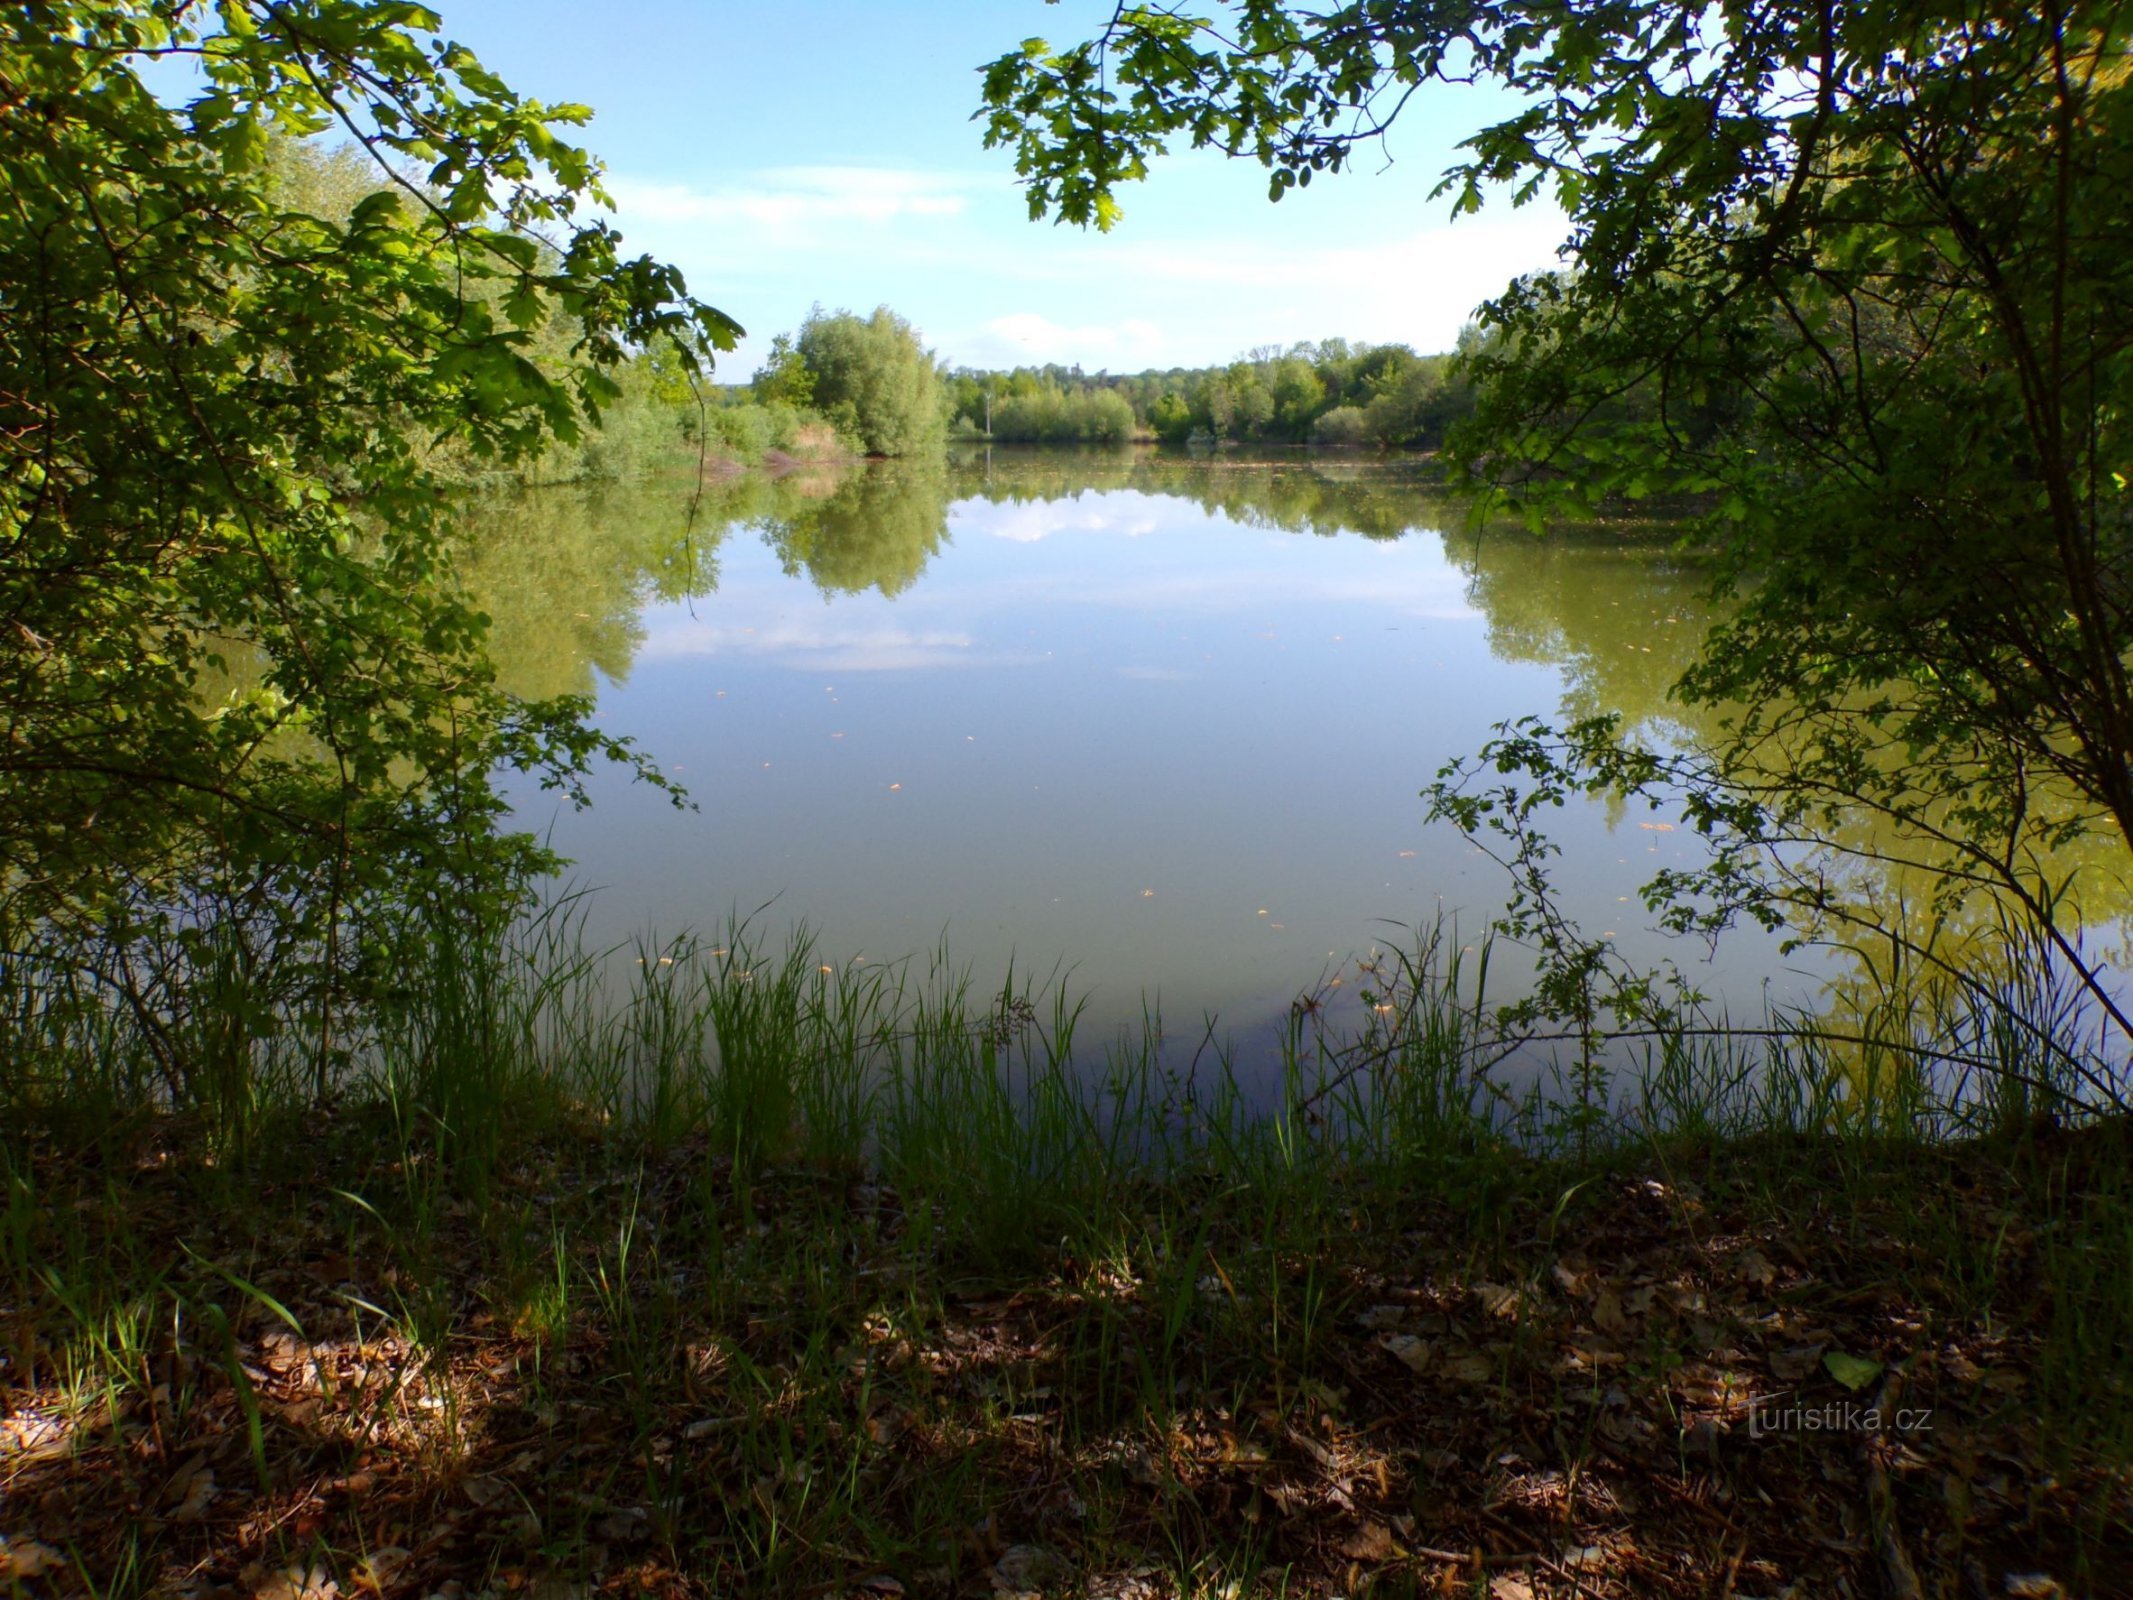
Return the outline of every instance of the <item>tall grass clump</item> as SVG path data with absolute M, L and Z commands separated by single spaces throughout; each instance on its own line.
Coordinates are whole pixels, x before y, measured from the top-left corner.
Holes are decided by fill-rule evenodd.
M 1617 1477 L 1645 1426 L 1667 1482 L 1704 1470 L 1677 1378 L 1727 1348 L 1756 1371 L 1811 1337 L 1962 1409 L 2000 1452 L 2042 1430 L 2066 1484 L 2092 1485 L 2133 1459 L 2133 1407 L 2117 1352 L 2133 1344 L 2133 1163 L 2088 1020 L 2046 975 L 1745 1023 L 1687 1002 L 1608 1035 L 1521 1012 L 1502 944 L 1436 923 L 1318 977 L 1268 1036 L 1175 1027 L 1154 1010 L 1105 1037 L 1058 972 L 981 981 L 943 949 L 891 964 L 837 960 L 805 928 L 779 935 L 739 917 L 717 936 L 594 944 L 577 897 L 503 925 L 429 909 L 397 926 L 392 983 L 340 1025 L 322 1091 L 315 1044 L 294 1015 L 144 1021 L 115 986 L 11 950 L 0 975 L 8 1098 L 0 1131 L 0 1370 L 13 1436 L 79 1461 L 71 1494 L 121 1496 L 97 1475 L 155 1439 L 160 1520 L 82 1560 L 96 1593 L 145 1596 L 172 1551 L 230 1531 L 183 1520 L 258 1499 L 269 1569 L 350 1571 L 348 1549 L 311 1546 L 297 1515 L 315 1483 L 380 1471 L 425 1523 L 467 1530 L 412 1560 L 497 1573 L 528 1562 L 588 1584 L 639 1558 L 777 1589 L 850 1588 L 849 1570 L 968 1578 L 1078 1550 L 1078 1559 L 1295 1578 L 1294 1523 L 1220 1501 L 1223 1476 L 1274 1499 L 1322 1472 L 1370 1518 L 1418 1517 L 1465 1495 L 1498 1521 L 1521 1512 L 1463 1464 L 1539 1415 L 1553 1422 L 1517 1444 L 1544 1482 Z M 1021 1523 L 1031 1481 L 1067 1483 L 1081 1512 Z M 1609 1502 L 1574 1537 L 1585 1550 L 1629 1517 L 1643 1547 L 1666 1532 Z M 1853 1446 L 1823 1440 L 1812 1479 L 1845 1498 Z M 195 1004 L 223 1003 L 257 972 L 209 965 Z M 2083 1539 L 2107 1565 L 2116 1539 L 2106 1495 Z M 215 1054 L 245 1051 L 267 1069 L 240 1089 Z M 1936 1468 L 1960 1474 L 1963 1447 L 1924 1439 Z M 1996 1068 L 2031 1077 L 2009 1113 Z M 198 1058 L 166 1072 L 173 1038 Z
M 1209 1018 L 1188 1061 L 1157 1013 L 1105 1040 L 1087 1036 L 1083 1003 L 1058 976 L 980 989 L 945 949 L 891 964 L 832 961 L 805 928 L 779 941 L 741 917 L 717 941 L 695 935 L 601 950 L 587 944 L 582 900 L 569 896 L 508 924 L 425 902 L 394 926 L 392 981 L 323 1025 L 277 997 L 278 977 L 235 920 L 215 921 L 170 950 L 62 949 L 16 933 L 0 944 L 0 1094 L 18 1126 L 56 1117 L 193 1116 L 232 1154 L 265 1122 L 318 1104 L 378 1106 L 460 1162 L 491 1163 L 518 1127 L 573 1116 L 660 1144 L 695 1135 L 741 1164 L 842 1161 L 966 1198 L 973 1213 L 999 1199 L 1095 1204 L 1120 1181 L 1190 1174 L 1261 1184 L 1320 1167 L 1404 1182 L 1446 1176 L 1471 1159 L 1604 1157 L 1657 1137 L 1710 1143 L 1768 1133 L 1936 1141 L 2124 1113 L 2125 1064 L 2108 1060 L 2087 990 L 2056 973 L 2049 948 L 2010 949 L 2004 965 L 1968 984 L 1847 981 L 1842 1013 L 1780 1012 L 1749 1023 L 1695 1000 L 1646 1009 L 1633 1026 L 1562 1028 L 1491 993 L 1492 940 L 1463 945 L 1451 924 L 1428 925 L 1300 993 L 1275 1038 L 1239 1042 Z
M 1993 1245 L 1934 1232 L 1926 1193 L 1951 1141 L 2003 1140 L 2053 1221 L 2032 1267 L 2054 1298 L 2050 1384 L 2071 1395 L 2096 1353 L 2133 1339 L 2133 1304 L 2119 1279 L 2133 1211 L 2123 1139 L 2087 1145 L 2078 1169 L 2052 1153 L 2051 1137 L 2121 1115 L 2124 1069 L 2097 1056 L 2095 1021 L 2037 951 L 1977 984 L 1852 993 L 1840 1015 L 1776 1014 L 1749 1025 L 1689 1001 L 1610 1034 L 1561 1030 L 1491 993 L 1497 945 L 1430 924 L 1306 989 L 1273 1040 L 1227 1037 L 1216 1020 L 1174 1037 L 1156 1013 L 1106 1039 L 1088 1034 L 1083 1006 L 1058 974 L 981 986 L 943 950 L 894 964 L 837 961 L 804 929 L 779 939 L 740 917 L 722 935 L 593 947 L 578 898 L 501 926 L 443 908 L 412 913 L 397 929 L 395 980 L 367 1010 L 340 1018 L 327 1056 L 317 1028 L 271 1006 L 271 985 L 237 939 L 194 941 L 182 972 L 73 961 L 17 936 L 0 959 L 10 1272 L 26 1280 L 34 1150 L 56 1140 L 102 1149 L 172 1120 L 198 1128 L 222 1170 L 261 1164 L 328 1107 L 336 1140 L 385 1140 L 338 1184 L 410 1231 L 410 1251 L 463 1202 L 483 1211 L 547 1141 L 593 1139 L 619 1175 L 683 1148 L 730 1178 L 736 1205 L 763 1175 L 802 1170 L 894 1197 L 900 1238 L 928 1270 L 996 1271 L 1058 1251 L 1155 1263 L 1190 1308 L 1209 1280 L 1195 1238 L 1215 1224 L 1258 1233 L 1268 1260 L 1335 1249 L 1359 1216 L 1429 1196 L 1485 1235 L 1523 1192 L 1571 1193 L 1612 1172 L 1722 1168 L 1778 1206 L 1794 1205 L 1807 1173 L 1874 1208 L 1897 1180 L 1920 1185 L 1918 1239 L 1986 1304 L 2013 1269 Z M 2079 1428 L 2124 1436 L 2128 1403 L 2116 1390 L 2070 1412 Z M 80 1338 L 135 1314 L 92 1293 L 71 1300 Z M 527 1280 L 556 1283 L 551 1240 L 521 1239 Z M 415 1305 L 383 1310 L 422 1323 Z

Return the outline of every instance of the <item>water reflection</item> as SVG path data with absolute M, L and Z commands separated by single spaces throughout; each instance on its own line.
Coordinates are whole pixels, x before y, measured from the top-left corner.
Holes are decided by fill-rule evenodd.
M 1332 961 L 1448 912 L 1476 931 L 1502 895 L 1494 869 L 1423 819 L 1418 790 L 1445 760 L 1476 747 L 1497 720 L 1649 684 L 1652 708 L 1666 672 L 1646 613 L 1690 615 L 1694 576 L 1614 541 L 1566 549 L 1530 539 L 1475 541 L 1456 511 L 1399 466 L 996 452 L 938 466 L 736 478 L 685 491 L 535 495 L 481 506 L 470 582 L 491 618 L 505 685 L 521 692 L 596 691 L 603 724 L 636 737 L 690 788 L 701 810 L 680 816 L 618 782 L 583 817 L 523 807 L 595 885 L 605 934 L 706 925 L 773 899 L 776 923 L 810 922 L 829 952 L 880 961 L 947 944 L 982 967 L 1071 965 L 1097 1025 L 1137 1019 L 1144 992 L 1188 1031 L 1206 1009 L 1244 1026 L 1274 1017 Z M 1569 820 L 1567 877 L 1603 924 L 1636 941 L 1627 896 L 1679 841 L 1652 834 L 1617 838 L 1597 808 Z
M 788 577 L 807 579 L 827 598 L 871 591 L 890 599 L 911 590 L 949 541 L 952 508 L 1000 507 L 985 532 L 1017 543 L 1065 533 L 1135 534 L 1157 525 L 1144 501 L 1160 498 L 1236 526 L 1330 539 L 1348 535 L 1389 543 L 1417 530 L 1440 541 L 1450 569 L 1463 574 L 1501 657 L 1567 669 L 1573 708 L 1611 706 L 1656 715 L 1706 621 L 1694 572 L 1670 558 L 1663 533 L 1535 537 L 1508 523 L 1481 533 L 1411 465 L 1210 460 L 1127 452 L 967 453 L 943 467 L 878 464 L 716 478 L 695 495 L 680 487 L 561 489 L 487 498 L 469 508 L 466 571 L 472 592 L 494 621 L 492 641 L 506 686 L 527 696 L 591 690 L 594 671 L 620 684 L 646 639 L 641 613 L 647 602 L 710 596 L 718 587 L 721 551 L 737 540 L 759 538 Z M 1201 601 L 1255 574 L 1208 569 L 1152 600 Z M 1123 563 L 1117 573 L 1126 589 L 1136 581 Z
M 916 582 L 947 536 L 947 511 L 953 497 L 947 473 L 938 467 L 900 465 L 857 472 L 817 488 L 814 480 L 799 477 L 782 480 L 772 490 L 779 500 L 775 510 L 756 524 L 788 576 L 806 575 L 826 596 L 874 590 L 884 597 L 895 597 Z
M 546 492 L 483 505 L 469 569 L 508 687 L 523 693 L 598 692 L 603 723 L 640 739 L 693 790 L 702 810 L 682 817 L 618 783 L 583 817 L 525 810 L 597 885 L 606 933 L 702 926 L 770 900 L 778 922 L 809 922 L 837 955 L 881 961 L 947 945 L 987 970 L 1071 963 L 1098 1024 L 1134 1021 L 1147 993 L 1186 1031 L 1209 1009 L 1244 1027 L 1277 1017 L 1326 964 L 1446 913 L 1477 931 L 1503 898 L 1503 879 L 1448 829 L 1424 827 L 1418 791 L 1445 761 L 1474 751 L 1502 719 L 1617 711 L 1654 737 L 1701 741 L 1717 722 L 1667 698 L 1710 622 L 1701 574 L 1656 530 L 1533 536 L 1517 525 L 1479 530 L 1408 468 L 1375 462 L 1246 463 L 1147 454 L 995 453 L 935 465 L 737 477 L 686 491 Z M 1572 911 L 1634 958 L 1697 956 L 1652 932 L 1635 892 L 1655 869 L 1694 862 L 1694 839 L 1588 806 L 1559 815 L 1559 884 Z M 1849 904 L 1881 904 L 1905 937 L 1980 944 L 1994 925 L 1991 907 L 1934 900 L 1930 867 L 1877 819 L 1851 819 Z M 1829 991 L 1779 958 L 1774 940 L 1746 937 L 1693 977 L 1744 1014 Z M 2080 870 L 2090 916 L 2122 914 L 2126 887 L 2102 862 L 2066 857 L 2053 870 Z M 1862 950 L 1835 995 L 1864 1010 L 1875 953 Z
M 623 491 L 560 488 L 481 498 L 468 506 L 462 523 L 469 531 L 458 563 L 476 603 L 491 619 L 489 643 L 504 688 L 528 698 L 593 693 L 599 677 L 618 683 L 626 679 L 646 635 L 641 613 L 648 600 L 708 592 L 717 586 L 715 542 L 691 526 L 684 500 L 670 489 Z

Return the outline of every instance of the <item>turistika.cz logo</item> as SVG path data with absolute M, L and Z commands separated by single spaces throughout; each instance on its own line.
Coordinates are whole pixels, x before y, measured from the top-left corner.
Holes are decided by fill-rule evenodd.
M 1755 1401 L 1749 1409 L 1749 1433 L 1752 1440 L 1784 1433 L 1850 1432 L 1855 1433 L 1912 1433 L 1931 1430 L 1932 1407 L 1883 1408 L 1869 1403 L 1849 1400 L 1810 1404 L 1796 1402 L 1788 1405 L 1772 1403 L 1783 1397 L 1774 1396 Z

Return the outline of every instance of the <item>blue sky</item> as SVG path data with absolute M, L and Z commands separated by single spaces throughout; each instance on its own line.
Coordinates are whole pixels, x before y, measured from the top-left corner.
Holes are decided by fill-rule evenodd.
M 626 239 L 684 268 L 693 291 L 746 324 L 752 337 L 720 366 L 723 380 L 746 379 L 774 333 L 793 328 L 813 304 L 864 311 L 885 303 L 907 317 L 951 365 L 1059 361 L 1118 371 L 1227 361 L 1256 345 L 1330 336 L 1446 349 L 1471 308 L 1516 273 L 1549 266 L 1564 225 L 1552 206 L 1497 203 L 1456 223 L 1429 191 L 1462 137 L 1509 106 L 1494 90 L 1437 89 L 1412 102 L 1384 161 L 1368 156 L 1353 171 L 1271 204 L 1258 166 L 1181 152 L 1124 195 L 1125 220 L 1108 236 L 1029 221 L 1008 152 L 981 148 L 978 68 L 1034 34 L 1060 44 L 1089 35 L 1113 8 L 1080 0 L 951 0 L 947 3 L 692 0 L 435 0 L 445 29 L 524 94 L 591 105 L 596 117 L 580 140 L 604 160 Z

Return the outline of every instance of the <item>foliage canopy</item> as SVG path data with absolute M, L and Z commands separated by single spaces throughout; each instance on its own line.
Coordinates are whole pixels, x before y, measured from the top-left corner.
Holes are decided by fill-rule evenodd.
M 1847 807 L 1863 804 L 1900 821 L 1952 896 L 1989 882 L 2051 924 L 2063 889 L 2043 864 L 2053 843 L 2095 822 L 2133 839 L 2133 501 L 2133 90 L 2125 4 L 1896 1 L 1538 6 L 1511 0 L 1457 7 L 1379 0 L 1316 11 L 1266 0 L 1238 0 L 1205 19 L 1162 7 L 1125 8 L 1099 37 L 1060 51 L 1035 39 L 986 70 L 987 142 L 1013 147 L 1034 214 L 1112 226 L 1119 188 L 1178 140 L 1261 161 L 1275 197 L 1347 162 L 1433 84 L 1489 78 L 1519 92 L 1522 108 L 1474 134 L 1438 191 L 1469 211 L 1497 184 L 1521 200 L 1549 191 L 1569 215 L 1568 270 L 1513 282 L 1481 315 L 1492 340 L 1468 355 L 1481 410 L 1456 442 L 1474 479 L 1511 488 L 1536 516 L 1651 495 L 1685 497 L 1738 605 L 1676 692 L 1723 712 L 1705 820 L 1767 842 L 1804 831 L 1832 838 Z M 1654 776 L 1603 757 L 1613 729 L 1597 723 L 1567 741 L 1574 769 L 1607 786 Z M 1812 918 L 1827 882 L 1795 883 L 1783 912 Z M 1492 752 L 1503 771 L 1549 756 L 1522 737 Z
M 64 0 L 9 8 L 0 26 L 0 575 L 0 907 L 12 928 L 66 924 L 134 952 L 159 943 L 238 974 L 276 965 L 319 1004 L 391 959 L 364 909 L 411 906 L 453 875 L 458 903 L 539 858 L 528 840 L 501 838 L 491 772 L 510 763 L 570 786 L 595 756 L 629 754 L 587 727 L 581 700 L 519 703 L 497 691 L 481 645 L 485 621 L 451 581 L 441 455 L 510 463 L 579 438 L 621 392 L 615 376 L 638 350 L 670 344 L 684 376 L 740 331 L 654 260 L 630 257 L 589 205 L 603 199 L 597 163 L 559 134 L 588 113 L 518 97 L 417 5 L 381 0 Z M 334 132 L 367 151 L 368 183 L 341 171 L 333 205 L 290 184 L 278 148 Z M 125 998 L 146 1016 L 176 1001 L 136 986 Z M 162 1011 L 177 1073 L 184 1018 Z
M 825 315 L 818 310 L 803 323 L 793 347 L 806 374 L 805 390 L 814 407 L 869 454 L 888 456 L 914 455 L 939 448 L 945 438 L 944 399 L 937 366 L 908 323 L 884 306 L 865 319 L 846 312 Z M 792 375 L 779 371 L 774 355 L 773 381 L 790 386 Z

